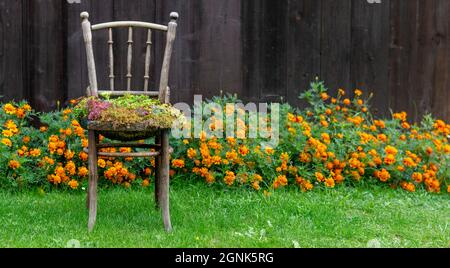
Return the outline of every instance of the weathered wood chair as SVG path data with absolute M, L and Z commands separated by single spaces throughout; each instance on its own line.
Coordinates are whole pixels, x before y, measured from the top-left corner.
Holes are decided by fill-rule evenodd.
M 176 33 L 178 14 L 174 12 L 169 15 L 171 19 L 168 26 L 144 22 L 132 21 L 118 21 L 91 25 L 88 13 L 84 11 L 81 15 L 83 35 L 86 47 L 89 84 L 86 95 L 99 97 L 99 93 L 107 93 L 113 96 L 119 96 L 127 94 L 142 94 L 154 97 L 158 97 L 161 103 L 170 103 L 170 90 L 168 86 L 170 63 Z M 169 146 L 169 129 L 150 130 L 146 133 L 145 129 L 132 128 L 122 129 L 106 129 L 88 124 L 88 137 L 89 143 L 87 151 L 89 155 L 89 185 L 87 203 L 89 211 L 88 230 L 92 231 L 96 222 L 97 206 L 97 193 L 98 173 L 97 162 L 99 156 L 104 157 L 156 157 L 155 168 L 156 180 L 155 185 L 155 199 L 157 207 L 161 208 L 165 231 L 172 231 L 169 208 L 169 161 L 171 150 Z M 108 30 L 109 34 L 108 46 L 110 63 L 109 67 L 110 91 L 98 91 L 96 68 L 92 39 L 92 32 L 98 30 Z M 120 91 L 115 89 L 113 40 L 113 28 L 124 27 L 128 29 L 128 38 L 127 73 L 126 77 L 128 89 Z M 144 86 L 142 91 L 131 91 L 133 48 L 133 27 L 139 27 L 148 29 L 146 47 Z M 167 32 L 167 37 L 160 79 L 159 91 L 150 91 L 149 88 L 152 35 L 153 30 Z M 99 144 L 99 134 L 110 133 L 117 131 L 132 136 L 136 132 L 148 134 L 148 138 L 155 137 L 155 144 L 123 143 L 129 139 L 123 140 L 116 138 L 122 143 L 104 144 Z M 146 148 L 156 150 L 145 152 L 117 153 L 99 152 L 100 148 L 119 148 L 117 147 Z

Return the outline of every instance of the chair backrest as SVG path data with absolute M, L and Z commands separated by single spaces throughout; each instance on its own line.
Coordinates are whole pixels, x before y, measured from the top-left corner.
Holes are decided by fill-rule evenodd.
M 169 15 L 171 19 L 168 26 L 151 23 L 135 21 L 122 21 L 110 22 L 92 25 L 89 20 L 89 14 L 86 12 L 82 12 L 81 15 L 83 35 L 85 43 L 86 49 L 89 83 L 87 91 L 87 96 L 97 96 L 101 93 L 108 93 L 112 95 L 137 94 L 142 94 L 154 97 L 158 97 L 162 103 L 170 103 L 170 88 L 168 87 L 170 64 L 173 49 L 173 45 L 176 35 L 178 13 L 173 12 Z M 105 90 L 99 91 L 98 86 L 96 68 L 92 39 L 92 31 L 108 30 L 109 36 L 108 40 L 109 58 L 109 72 L 110 90 Z M 113 37 L 113 28 L 120 27 L 128 28 L 128 39 L 127 43 L 128 47 L 127 60 L 127 75 L 126 73 L 127 86 L 126 90 L 123 89 L 119 91 L 115 88 Z M 148 29 L 146 43 L 144 86 L 142 91 L 131 91 L 132 73 L 133 47 L 133 28 L 138 27 Z M 161 71 L 159 91 L 150 91 L 149 88 L 152 41 L 152 31 L 160 31 L 167 32 L 167 37 L 163 61 Z

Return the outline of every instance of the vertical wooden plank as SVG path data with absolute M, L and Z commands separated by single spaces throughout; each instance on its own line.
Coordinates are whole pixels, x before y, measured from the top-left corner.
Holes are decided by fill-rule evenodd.
M 352 88 L 360 88 L 367 92 L 374 92 L 374 97 L 372 100 L 375 110 L 379 115 L 385 115 L 388 111 L 389 97 L 389 56 L 390 36 L 389 13 L 390 7 L 389 2 L 385 1 L 379 4 L 369 4 L 364 1 L 352 1 L 351 22 L 352 20 L 351 31 L 351 84 Z
M 23 6 L 22 1 L 6 0 L 0 0 L 0 96 L 2 96 L 1 101 L 14 100 L 18 101 L 27 96 L 24 87 L 24 59 L 22 56 L 24 48 L 24 37 L 27 36 L 23 33 L 22 16 Z
M 433 33 L 431 36 L 431 42 L 434 53 L 434 61 L 430 67 L 434 70 L 432 85 L 432 91 L 429 93 L 431 97 L 431 110 L 436 117 L 441 118 L 449 122 L 450 120 L 450 21 L 448 17 L 450 13 L 450 2 L 443 0 L 435 0 L 433 8 L 435 12 L 431 18 L 434 29 Z
M 435 7 L 436 9 L 436 13 L 434 17 L 436 29 L 436 32 L 433 40 L 436 46 L 436 61 L 434 67 L 435 71 L 434 78 L 434 82 L 432 95 L 431 110 L 435 116 L 443 119 L 447 122 L 450 122 L 450 21 L 448 17 L 450 13 L 450 1 L 442 0 L 438 0 Z
M 352 50 L 350 50 L 351 46 L 351 0 L 322 0 L 322 20 L 321 43 L 321 77 L 327 84 L 333 95 L 339 87 L 348 89 L 350 86 L 351 59 Z
M 288 3 L 288 16 L 289 22 L 287 36 L 287 62 L 288 74 L 287 81 L 288 83 L 287 100 L 290 104 L 298 106 L 303 105 L 297 97 L 304 91 L 308 89 L 311 81 L 320 74 L 320 61 L 321 7 L 321 1 L 306 1 L 290 0 Z
M 87 11 L 90 15 L 90 20 L 92 24 L 111 21 L 113 20 L 113 2 L 109 0 L 84 0 L 79 3 L 66 3 L 67 17 L 67 73 L 68 95 L 69 99 L 85 95 L 86 89 L 88 82 L 86 62 L 86 57 L 83 42 L 80 20 L 80 12 Z M 97 71 L 98 85 L 100 90 L 108 89 L 109 84 L 109 70 L 108 66 L 109 56 L 109 52 L 107 48 L 108 38 L 109 40 L 108 31 L 98 31 L 93 34 L 94 55 L 97 65 Z
M 169 14 L 173 11 L 178 12 L 180 16 L 177 22 L 177 35 L 174 46 L 171 68 L 169 78 L 169 84 L 172 93 L 171 98 L 172 102 L 178 102 L 180 101 L 192 103 L 194 94 L 203 94 L 205 90 L 200 87 L 201 78 L 199 74 L 201 52 L 201 48 L 199 34 L 203 26 L 203 16 L 202 1 L 198 0 L 192 1 L 175 0 L 171 1 L 155 0 L 156 10 L 156 22 L 162 24 L 167 24 L 169 20 Z M 154 57 L 155 71 L 154 75 L 157 82 L 160 78 L 164 47 L 165 47 L 165 38 L 155 36 L 154 41 L 154 48 L 155 52 Z
M 259 99 L 261 94 L 260 90 L 262 81 L 261 82 L 260 65 L 261 67 L 260 58 L 260 45 L 257 45 L 261 42 L 260 31 L 260 10 L 261 1 L 253 0 L 249 0 L 247 1 L 242 1 L 242 16 L 246 18 L 246 19 L 242 21 L 242 51 L 243 55 L 242 59 L 243 77 L 243 85 L 244 89 L 243 95 L 247 98 L 252 95 L 254 99 Z
M 142 0 L 126 1 L 128 0 L 114 0 L 113 15 L 114 13 L 114 20 L 136 20 L 141 21 L 154 22 L 156 13 L 154 1 Z M 133 71 L 133 77 L 137 78 L 131 81 L 131 90 L 135 90 L 140 91 L 144 89 L 144 84 L 145 68 L 144 68 L 146 52 L 147 30 L 135 27 L 133 37 L 133 61 L 131 66 Z M 118 90 L 127 90 L 127 61 L 128 47 L 127 49 L 128 32 L 128 28 L 120 28 L 115 30 L 116 34 L 115 40 L 116 68 L 116 84 Z M 150 87 L 152 90 L 157 89 L 155 81 L 151 80 L 150 83 Z M 155 34 L 155 38 L 160 38 L 161 34 Z M 167 24 L 169 19 L 168 17 L 166 24 Z
M 280 2 L 268 1 L 258 1 L 253 0 L 242 3 L 242 16 L 246 21 L 243 22 L 243 52 L 244 84 L 247 91 L 247 99 L 255 101 L 280 101 L 282 97 L 286 97 L 287 87 L 287 79 L 288 75 L 287 70 L 287 43 L 286 39 L 288 20 L 286 15 L 288 7 L 287 1 Z
M 64 78 L 65 69 L 64 32 L 65 30 L 63 14 L 63 1 L 36 0 L 29 2 L 29 23 L 28 25 L 29 29 L 30 63 L 29 89 L 32 94 L 31 103 L 37 110 L 53 110 L 57 108 L 57 101 L 63 103 L 66 98 L 66 90 Z

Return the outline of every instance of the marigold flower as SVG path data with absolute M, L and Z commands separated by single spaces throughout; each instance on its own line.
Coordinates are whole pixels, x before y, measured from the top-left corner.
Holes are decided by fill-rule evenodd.
M 80 152 L 79 154 L 79 158 L 83 161 L 86 162 L 88 159 L 88 154 L 84 152 Z
M 324 92 L 325 93 L 321 93 L 321 98 L 324 102 L 325 101 L 329 99 L 329 95 L 328 94 Z
M 41 153 L 40 149 L 32 149 L 32 151 L 31 149 L 29 153 L 30 155 L 30 156 L 34 157 L 38 157 L 42 154 Z
M 334 188 L 335 186 L 335 182 L 333 178 L 329 178 L 325 180 L 325 183 L 326 187 L 330 188 Z
M 22 142 L 26 144 L 30 142 L 31 138 L 29 136 L 24 136 L 26 137 L 23 137 L 22 141 L 24 141 Z
M 16 107 L 13 105 L 9 103 L 7 105 L 6 103 L 3 107 L 3 109 L 5 112 L 6 113 L 10 115 L 12 115 L 16 113 Z
M 226 174 L 224 178 L 224 182 L 229 186 L 233 185 L 235 181 L 236 177 L 234 173 L 235 172 L 227 171 L 226 170 Z
M 351 105 L 351 103 L 350 99 L 347 98 L 343 100 L 344 105 L 349 106 Z
M 172 162 L 172 166 L 176 168 L 180 168 L 180 169 L 185 167 L 185 161 L 181 159 L 174 159 Z
M 75 180 L 71 180 L 68 184 L 71 188 L 75 190 L 76 189 L 77 189 L 79 185 L 77 181 Z
M 26 113 L 24 109 L 20 108 L 19 107 L 16 111 L 16 115 L 19 119 L 23 119 L 25 117 Z
M 28 104 L 24 104 L 22 107 L 22 109 L 28 112 L 32 110 L 32 107 Z
M 79 167 L 78 172 L 78 176 L 82 177 L 86 177 L 88 175 L 89 171 L 86 167 Z
M 360 97 L 363 93 L 361 90 L 357 89 L 355 89 L 354 94 L 358 97 Z
M 397 155 L 398 151 L 395 147 L 391 146 L 386 146 L 385 149 L 385 153 L 388 154 Z
M 11 140 L 7 138 L 3 138 L 1 142 L 5 145 L 9 147 L 13 146 L 12 145 L 12 144 Z
M 21 165 L 18 161 L 14 160 L 10 160 L 9 163 L 9 167 L 15 170 L 16 169 L 18 169 Z
M 145 188 L 149 186 L 150 185 L 150 181 L 148 179 L 144 179 L 142 182 L 141 186 Z
M 8 137 L 8 138 L 14 136 L 14 134 L 11 130 L 7 129 L 8 130 L 3 130 L 2 132 L 3 136 Z

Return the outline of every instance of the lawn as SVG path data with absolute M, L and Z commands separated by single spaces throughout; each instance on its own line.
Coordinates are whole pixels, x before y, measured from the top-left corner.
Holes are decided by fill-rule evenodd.
M 198 183 L 190 184 L 174 181 L 171 191 L 171 208 L 174 231 L 169 234 L 164 233 L 160 214 L 154 209 L 152 189 L 139 190 L 112 189 L 99 191 L 99 211 L 96 229 L 90 235 L 86 229 L 87 215 L 85 207 L 85 197 L 84 193 L 55 192 L 43 194 L 32 192 L 13 194 L 0 191 L 0 247 L 65 247 L 77 239 L 82 247 L 365 247 L 369 246 L 394 247 L 450 247 L 450 203 L 448 194 L 435 195 L 419 191 L 415 193 L 373 186 L 358 188 L 340 188 L 332 190 L 318 190 L 308 193 L 302 193 L 293 189 L 277 191 L 269 196 L 244 189 L 227 190 Z

